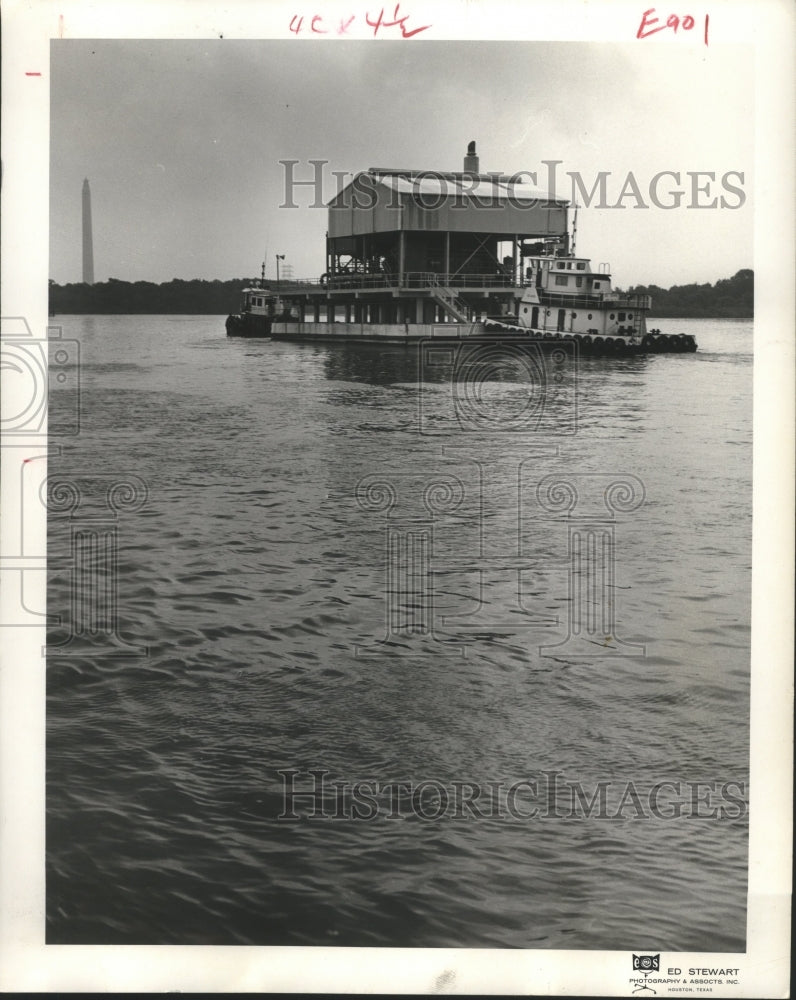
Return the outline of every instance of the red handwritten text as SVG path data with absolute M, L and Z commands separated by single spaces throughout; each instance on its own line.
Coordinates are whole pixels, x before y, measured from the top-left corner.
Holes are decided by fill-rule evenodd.
M 400 4 L 396 3 L 391 18 L 385 15 L 385 7 L 381 8 L 377 15 L 373 16 L 368 12 L 359 20 L 373 30 L 373 37 L 377 36 L 381 30 L 383 35 L 388 29 L 398 28 L 402 38 L 410 38 L 429 29 L 432 25 L 426 25 L 413 28 L 408 27 L 409 13 L 399 16 Z M 353 14 L 346 18 L 342 18 L 334 25 L 329 18 L 330 26 L 325 23 L 322 15 L 316 14 L 306 19 L 301 15 L 293 15 L 289 25 L 289 31 L 296 35 L 303 33 L 321 35 L 329 34 L 333 31 L 338 35 L 349 35 L 357 16 Z
M 372 20 L 369 14 L 366 15 L 366 21 L 369 26 L 373 27 L 373 33 L 376 37 L 380 28 L 388 28 L 399 26 L 402 34 L 402 38 L 409 38 L 419 33 L 428 29 L 430 25 L 419 27 L 411 30 L 407 30 L 406 25 L 409 15 L 405 15 L 399 19 L 398 14 L 400 4 L 396 3 L 393 15 L 393 21 L 384 21 L 384 8 L 381 9 L 376 20 Z
M 655 7 L 644 11 L 636 36 L 637 39 L 642 39 L 667 29 L 671 30 L 676 34 L 681 27 L 683 31 L 691 31 L 695 26 L 696 22 L 694 17 L 688 14 L 681 17 L 671 13 L 664 23 L 660 23 L 659 19 L 656 15 Z M 704 15 L 704 44 L 708 46 L 709 14 Z

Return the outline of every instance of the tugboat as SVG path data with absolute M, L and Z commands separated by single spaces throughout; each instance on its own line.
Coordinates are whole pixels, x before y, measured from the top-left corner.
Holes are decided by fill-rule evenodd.
M 279 295 L 264 285 L 264 266 L 260 287 L 245 288 L 242 313 L 227 318 L 228 335 L 266 337 L 282 340 L 412 344 L 432 338 L 460 340 L 471 337 L 525 339 L 551 347 L 562 340 L 574 341 L 582 355 L 620 355 L 696 351 L 695 338 L 684 334 L 666 334 L 645 328 L 651 297 L 614 292 L 607 263 L 594 272 L 588 259 L 576 256 L 577 207 L 570 234 L 568 200 L 532 187 L 519 176 L 481 172 L 474 140 L 469 144 L 460 173 L 372 167 L 355 175 L 328 204 L 325 272 L 318 281 L 294 282 Z
M 271 326 L 275 308 L 275 299 L 268 289 L 261 287 L 249 287 L 242 290 L 241 312 L 229 315 L 226 321 L 226 336 L 252 337 L 265 338 L 270 336 Z
M 612 291 L 611 276 L 605 267 L 595 274 L 589 260 L 572 253 L 561 255 L 555 245 L 530 247 L 533 253 L 526 257 L 525 288 L 517 304 L 516 317 L 488 317 L 484 323 L 485 333 L 498 335 L 508 333 L 514 336 L 527 336 L 535 341 L 575 341 L 582 355 L 620 355 L 643 353 L 689 353 L 697 350 L 695 337 L 684 334 L 664 334 L 658 329 L 646 330 L 646 316 L 652 305 L 652 297 L 644 295 L 625 295 Z
M 259 282 L 242 290 L 241 312 L 227 316 L 226 329 L 227 336 L 233 336 L 257 338 L 267 338 L 271 336 L 272 325 L 276 317 L 285 322 L 298 317 L 298 314 L 285 299 L 265 284 L 265 263 L 263 263 Z

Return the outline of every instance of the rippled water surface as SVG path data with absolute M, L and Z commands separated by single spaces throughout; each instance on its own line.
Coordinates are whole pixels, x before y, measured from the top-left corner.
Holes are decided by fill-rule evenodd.
M 696 334 L 698 354 L 629 359 L 534 359 L 530 368 L 512 356 L 467 369 L 443 350 L 420 356 L 416 348 L 306 345 L 226 339 L 222 317 L 61 316 L 63 336 L 80 342 L 80 434 L 63 438 L 49 477 L 78 484 L 81 506 L 51 501 L 49 610 L 63 621 L 51 629 L 48 664 L 47 913 L 49 943 L 308 944 L 739 951 L 745 942 L 751 509 L 751 325 L 738 321 L 666 321 L 666 328 Z M 99 573 L 86 571 L 86 546 L 114 555 Z M 53 409 L 75 407 L 75 395 L 54 385 Z M 370 802 L 339 790 L 370 781 Z

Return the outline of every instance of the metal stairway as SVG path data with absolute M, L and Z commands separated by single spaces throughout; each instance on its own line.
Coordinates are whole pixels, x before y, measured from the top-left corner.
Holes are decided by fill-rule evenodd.
M 429 285 L 435 300 L 446 312 L 450 316 L 460 323 L 465 323 L 469 322 L 468 308 L 465 302 L 458 298 L 452 289 L 440 284 L 438 275 L 433 274 L 429 276 Z

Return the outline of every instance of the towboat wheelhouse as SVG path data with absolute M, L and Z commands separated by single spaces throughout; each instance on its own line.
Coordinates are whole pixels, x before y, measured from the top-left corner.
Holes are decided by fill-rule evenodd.
M 518 326 L 546 332 L 587 334 L 595 336 L 623 337 L 639 341 L 647 334 L 645 316 L 651 305 L 650 296 L 627 296 L 613 292 L 611 277 L 605 264 L 595 274 L 588 259 L 572 256 L 559 256 L 552 247 L 549 252 L 525 257 L 524 290 L 517 303 Z

